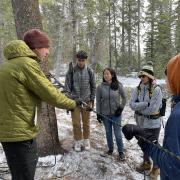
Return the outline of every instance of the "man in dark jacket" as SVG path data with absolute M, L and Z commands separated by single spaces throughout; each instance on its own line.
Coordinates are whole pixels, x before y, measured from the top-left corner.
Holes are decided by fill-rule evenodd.
M 141 147 L 152 159 L 159 167 L 160 168 L 160 172 L 161 180 L 179 180 L 180 178 L 180 109 L 180 83 L 179 78 L 180 80 L 180 54 L 171 59 L 167 64 L 167 68 L 165 72 L 167 76 L 166 80 L 167 82 L 167 87 L 169 87 L 169 89 L 172 95 L 172 111 L 169 118 L 168 117 L 167 123 L 165 129 L 165 133 L 164 138 L 163 145 L 161 148 L 160 146 L 155 144 L 149 143 L 145 140 L 144 141 L 141 145 Z M 133 135 L 139 138 L 143 137 L 144 135 L 143 129 L 139 129 L 136 125 L 128 124 L 123 127 L 123 132 L 125 136 L 128 140 L 132 139 Z

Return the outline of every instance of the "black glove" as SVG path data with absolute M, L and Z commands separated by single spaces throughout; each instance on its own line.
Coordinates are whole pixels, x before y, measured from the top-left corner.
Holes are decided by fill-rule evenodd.
M 124 109 L 120 106 L 116 109 L 115 113 L 115 117 L 116 115 L 117 117 L 121 115 L 123 110 Z
M 82 104 L 82 100 L 78 99 L 75 99 L 76 104 L 77 106 L 81 106 Z
M 97 114 L 97 119 L 99 123 L 102 123 L 102 116 L 99 114 Z
M 143 136 L 144 134 L 144 130 L 143 129 L 138 127 L 137 125 L 131 124 L 125 124 L 127 125 L 123 126 L 122 131 L 124 135 L 127 140 L 131 140 L 134 136 L 138 139 L 138 136 Z

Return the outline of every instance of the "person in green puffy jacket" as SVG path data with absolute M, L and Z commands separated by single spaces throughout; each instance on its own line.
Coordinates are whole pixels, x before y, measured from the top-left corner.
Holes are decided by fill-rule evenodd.
M 49 49 L 50 45 L 48 36 L 43 32 L 37 29 L 31 29 L 24 34 L 24 41 L 18 40 L 11 41 L 4 49 L 4 56 L 7 61 L 0 66 L 0 137 L 0 141 L 3 147 L 11 173 L 13 180 L 33 180 L 38 157 L 37 154 L 36 137 L 38 133 L 38 129 L 35 123 L 36 109 L 41 106 L 41 101 L 44 101 L 53 106 L 64 109 L 73 110 L 76 106 L 76 102 L 68 98 L 54 87 L 52 83 L 45 76 L 40 67 L 39 62 L 49 54 Z

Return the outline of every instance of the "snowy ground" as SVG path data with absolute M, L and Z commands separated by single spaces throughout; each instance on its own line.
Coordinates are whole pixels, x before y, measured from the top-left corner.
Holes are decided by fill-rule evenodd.
M 64 155 L 53 156 L 49 156 L 39 159 L 38 165 L 35 178 L 37 180 L 51 180 L 55 179 L 76 180 L 107 180 L 140 180 L 144 179 L 144 175 L 137 173 L 134 169 L 137 164 L 141 162 L 142 158 L 142 153 L 139 147 L 138 147 L 136 139 L 134 139 L 129 142 L 123 138 L 125 147 L 126 161 L 121 163 L 118 159 L 117 147 L 115 145 L 115 151 L 113 156 L 105 157 L 100 156 L 101 153 L 107 150 L 106 143 L 105 133 L 103 125 L 98 123 L 95 113 L 91 113 L 91 149 L 88 151 L 83 151 L 78 153 L 73 150 L 73 137 L 72 130 L 71 117 L 64 110 L 56 109 L 58 122 L 59 139 L 64 141 L 64 147 L 70 151 Z M 8 168 L 1 168 L 7 166 L 5 157 L 1 147 L 0 148 L 0 179 L 4 180 L 9 180 L 10 178 Z M 134 123 L 133 112 L 129 107 L 129 105 L 127 104 L 123 113 L 123 123 Z M 120 80 L 124 85 L 126 87 L 132 88 L 138 85 L 139 80 L 132 78 L 120 77 Z M 163 139 L 164 133 L 164 128 L 162 128 L 160 135 L 160 142 L 161 144 Z M 170 109 L 168 105 L 166 116 L 164 120 L 165 123 L 169 115 Z M 164 83 L 164 80 L 159 80 L 158 83 Z M 47 167 L 41 167 L 43 166 L 49 166 Z

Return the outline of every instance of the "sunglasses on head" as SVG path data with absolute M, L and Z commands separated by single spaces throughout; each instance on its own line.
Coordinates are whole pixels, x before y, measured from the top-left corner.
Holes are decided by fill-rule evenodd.
M 140 78 L 145 78 L 146 76 L 145 75 L 141 75 L 141 76 L 138 77 Z

